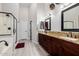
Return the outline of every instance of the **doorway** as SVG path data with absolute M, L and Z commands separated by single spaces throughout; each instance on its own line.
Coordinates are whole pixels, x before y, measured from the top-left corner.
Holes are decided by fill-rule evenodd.
M 32 21 L 30 21 L 30 40 L 32 40 Z

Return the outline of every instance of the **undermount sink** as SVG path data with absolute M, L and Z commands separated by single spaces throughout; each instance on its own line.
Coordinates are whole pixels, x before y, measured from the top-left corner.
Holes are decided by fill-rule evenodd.
M 65 40 L 75 41 L 79 40 L 79 39 L 67 37 L 59 37 Z

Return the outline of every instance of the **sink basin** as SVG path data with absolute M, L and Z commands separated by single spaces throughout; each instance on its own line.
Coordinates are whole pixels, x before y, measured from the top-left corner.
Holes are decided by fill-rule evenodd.
M 79 40 L 79 39 L 67 37 L 59 37 L 65 40 L 74 41 L 75 41 Z

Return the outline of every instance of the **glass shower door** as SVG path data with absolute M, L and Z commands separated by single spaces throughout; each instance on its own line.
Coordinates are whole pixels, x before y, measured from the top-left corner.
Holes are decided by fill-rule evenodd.
M 10 52 L 9 56 L 10 55 L 14 55 L 15 45 L 16 40 L 17 42 L 17 28 L 16 30 L 17 26 L 17 20 L 13 14 L 5 12 L 0 12 L 0 41 L 3 40 L 7 41 L 9 45 L 8 47 L 11 46 L 9 49 L 10 50 L 5 52 L 7 53 L 6 54 L 8 54 L 8 52 Z M 6 47 L 5 49 L 7 49 Z
M 7 35 L 12 35 L 13 31 L 13 17 L 11 15 L 5 14 L 0 13 L 0 35 L 4 35 L 2 36 Z

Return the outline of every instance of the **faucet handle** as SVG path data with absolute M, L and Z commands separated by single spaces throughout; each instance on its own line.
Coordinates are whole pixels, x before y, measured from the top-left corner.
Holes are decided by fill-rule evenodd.
M 5 42 L 5 45 L 8 46 L 8 44 L 9 43 Z
M 68 37 L 69 37 L 68 33 L 67 36 Z

